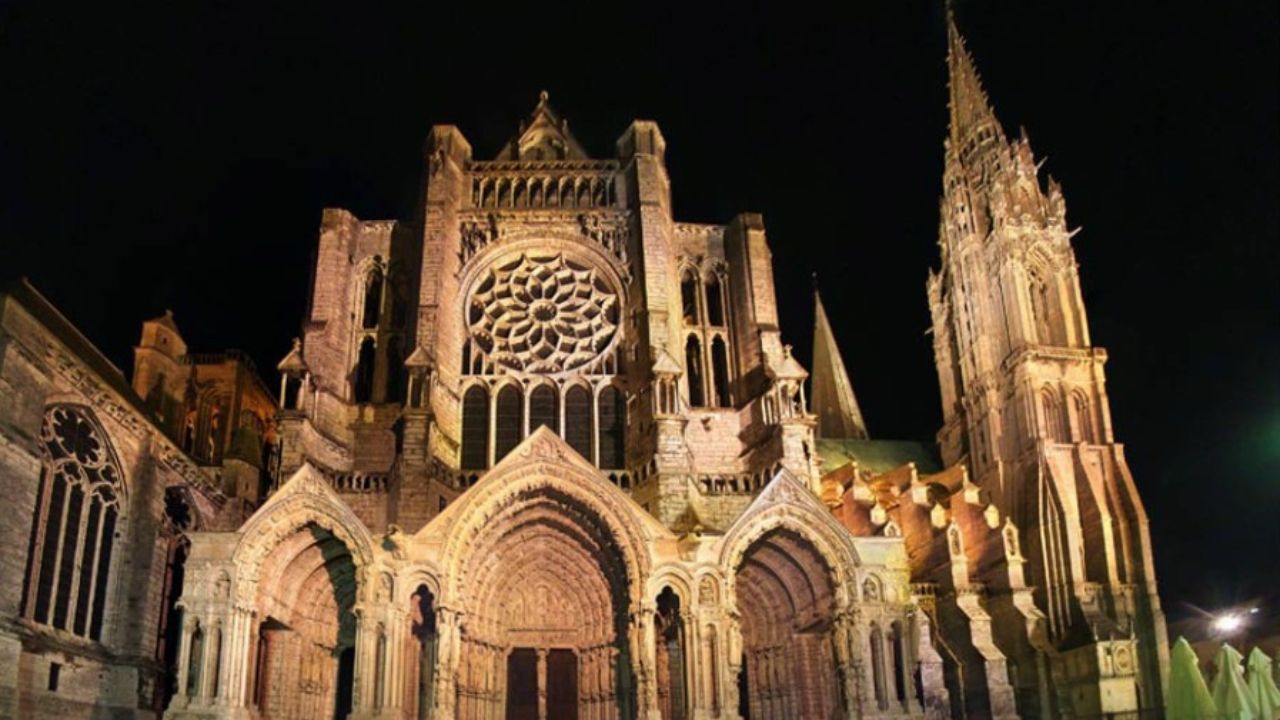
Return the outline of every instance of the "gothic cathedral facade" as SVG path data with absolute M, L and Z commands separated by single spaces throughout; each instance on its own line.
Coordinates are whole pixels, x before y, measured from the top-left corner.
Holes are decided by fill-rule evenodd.
M 278 398 L 243 355 L 190 353 L 171 314 L 145 323 L 129 381 L 27 284 L 0 295 L 0 490 L 13 513 L 0 523 L 0 716 L 21 718 L 662 720 L 885 718 L 1159 718 L 1168 655 L 1146 516 L 1110 422 L 1101 349 L 1091 345 L 1060 187 L 1042 183 L 1028 140 L 1005 138 L 954 23 L 949 21 L 950 114 L 939 224 L 940 267 L 926 283 L 944 419 L 935 444 L 870 438 L 826 313 L 816 296 L 812 367 L 793 358 L 776 307 L 771 250 L 761 216 L 744 212 L 723 224 L 680 223 L 673 215 L 663 136 L 655 122 L 634 120 L 606 158 L 590 156 L 543 95 L 517 135 L 491 160 L 478 159 L 458 127 L 431 129 L 419 205 L 405 221 L 362 220 L 341 209 L 324 210 L 303 333 L 280 363 Z

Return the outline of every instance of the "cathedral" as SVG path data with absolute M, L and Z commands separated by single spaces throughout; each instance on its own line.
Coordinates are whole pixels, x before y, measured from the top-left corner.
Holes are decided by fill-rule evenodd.
M 664 136 L 654 121 L 634 120 L 603 157 L 580 145 L 544 92 L 516 135 L 492 158 L 478 158 L 459 127 L 431 128 L 417 207 L 403 220 L 363 220 L 340 208 L 323 211 L 302 331 L 268 383 L 243 354 L 192 352 L 171 313 L 144 323 L 127 378 L 24 280 L 0 296 L 0 545 L 0 718 L 332 719 L 339 720 L 827 720 L 833 718 L 1160 718 L 1168 653 L 1147 518 L 1110 420 L 1102 349 L 1092 345 L 1060 186 L 1042 178 L 1028 139 L 1005 136 L 954 22 L 949 22 L 949 112 L 939 223 L 939 263 L 925 286 L 944 420 L 934 442 L 869 438 L 833 329 L 816 295 L 810 367 L 793 356 L 777 308 L 769 238 L 759 214 L 743 213 L 715 225 L 674 218 Z

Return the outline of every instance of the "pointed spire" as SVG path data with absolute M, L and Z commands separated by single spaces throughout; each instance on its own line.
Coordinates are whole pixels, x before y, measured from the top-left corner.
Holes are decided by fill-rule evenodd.
M 963 145 L 965 139 L 975 130 L 983 126 L 993 127 L 997 133 L 1004 135 L 991 107 L 974 62 L 958 29 L 953 12 L 948 5 L 947 18 L 948 46 L 950 137 L 953 146 L 958 149 Z
M 818 417 L 818 437 L 867 439 L 866 427 L 843 360 L 817 289 L 815 275 L 815 323 L 814 332 L 812 404 L 813 411 Z

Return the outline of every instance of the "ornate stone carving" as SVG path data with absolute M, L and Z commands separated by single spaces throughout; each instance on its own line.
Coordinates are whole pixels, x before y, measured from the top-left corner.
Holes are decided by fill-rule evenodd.
M 551 374 L 582 369 L 611 349 L 618 331 L 620 294 L 603 272 L 561 254 L 543 254 L 527 252 L 499 260 L 487 269 L 471 294 L 469 316 L 470 332 L 476 352 L 484 353 L 497 365 L 513 371 Z

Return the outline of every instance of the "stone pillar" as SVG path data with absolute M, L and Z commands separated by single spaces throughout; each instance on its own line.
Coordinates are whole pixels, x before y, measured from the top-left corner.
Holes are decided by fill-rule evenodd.
M 740 691 L 737 679 L 742 669 L 742 659 L 743 648 L 741 630 L 740 617 L 735 610 L 726 614 L 727 621 L 723 626 L 726 630 L 725 637 L 721 644 L 724 648 L 721 652 L 725 662 L 716 665 L 723 668 L 720 683 L 722 701 L 720 706 L 722 716 L 735 719 L 740 705 Z
M 184 607 L 184 615 L 180 640 L 178 664 L 178 684 L 169 709 L 174 710 L 184 708 L 189 705 L 189 698 L 187 694 L 187 688 L 189 679 L 191 639 L 198 624 L 197 619 L 186 613 Z
M 457 676 L 462 615 L 458 611 L 442 606 L 437 611 L 437 638 L 438 648 L 435 675 L 436 686 L 434 695 L 435 709 L 431 717 L 443 720 L 451 720 L 456 716 L 457 702 Z
M 538 714 L 539 720 L 547 720 L 547 660 L 548 650 L 540 647 L 537 651 L 537 684 L 538 706 Z
M 229 609 L 229 616 L 223 627 L 220 671 L 221 675 L 218 703 L 232 709 L 242 709 L 247 707 L 248 682 L 252 668 L 253 635 L 256 625 L 256 613 L 251 607 L 234 604 Z
M 837 668 L 840 676 L 840 691 L 843 695 L 846 717 L 853 719 L 861 716 L 864 700 L 868 696 L 865 686 L 865 679 L 861 664 L 863 644 L 858 611 L 845 610 L 836 614 L 834 620 L 834 630 Z
M 630 644 L 633 660 L 640 667 L 637 673 L 637 708 L 636 717 L 640 720 L 663 720 L 659 708 L 657 686 L 656 631 L 654 618 L 657 608 L 648 603 L 641 603 L 638 612 L 633 612 L 630 627 Z

